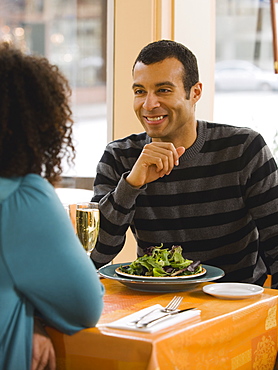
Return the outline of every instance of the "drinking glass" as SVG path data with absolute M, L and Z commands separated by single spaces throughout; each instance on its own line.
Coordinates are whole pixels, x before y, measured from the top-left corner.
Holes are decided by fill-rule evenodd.
M 80 241 L 88 256 L 90 256 L 91 252 L 95 246 L 98 236 L 99 230 L 100 216 L 99 212 L 98 203 L 94 202 L 83 202 L 81 203 L 77 203 L 76 208 L 76 230 Z

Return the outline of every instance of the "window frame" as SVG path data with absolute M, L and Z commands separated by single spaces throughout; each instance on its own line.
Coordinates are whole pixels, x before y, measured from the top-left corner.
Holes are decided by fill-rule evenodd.
M 273 46 L 274 64 L 274 69 L 275 73 L 278 73 L 278 0 L 271 0 L 271 9 L 270 7 L 271 13 L 272 30 L 273 34 Z

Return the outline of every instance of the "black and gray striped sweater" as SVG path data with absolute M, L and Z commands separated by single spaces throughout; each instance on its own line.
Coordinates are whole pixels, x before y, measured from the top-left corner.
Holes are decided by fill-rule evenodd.
M 206 122 L 198 120 L 198 137 L 194 144 L 181 156 L 179 165 L 168 175 L 138 189 L 131 187 L 125 180 L 145 144 L 152 140 L 146 133 L 135 134 L 108 144 L 98 165 L 94 188 L 94 201 L 99 201 L 101 213 L 101 226 L 98 243 L 91 256 L 97 268 L 112 260 L 124 247 L 126 230 L 131 227 L 137 242 L 137 250 L 138 256 L 142 255 L 144 247 L 162 244 L 169 249 L 173 245 L 182 245 L 184 257 L 222 268 L 226 272 L 222 281 L 248 282 L 262 285 L 268 273 L 272 275 L 272 288 L 278 288 L 278 195 L 277 166 L 261 135 L 250 129 Z

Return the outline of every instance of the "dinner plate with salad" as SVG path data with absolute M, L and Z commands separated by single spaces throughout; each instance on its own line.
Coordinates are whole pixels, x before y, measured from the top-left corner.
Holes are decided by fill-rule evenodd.
M 155 279 L 159 278 L 161 280 L 182 279 L 186 279 L 200 276 L 206 274 L 206 269 L 202 266 L 201 261 L 194 261 L 184 258 L 182 254 L 182 250 L 181 246 L 174 246 L 170 249 L 165 249 L 161 246 L 157 247 L 150 247 L 145 250 L 144 256 L 138 258 L 130 264 L 124 265 L 119 267 L 115 270 L 118 275 L 140 279 L 143 277 L 145 279 Z
M 100 275 L 106 278 L 116 280 L 130 288 L 142 291 L 165 292 L 182 291 L 190 289 L 201 283 L 216 280 L 224 276 L 224 271 L 216 267 L 202 264 L 200 261 L 194 261 L 183 257 L 181 246 L 174 246 L 170 249 L 164 249 L 162 245 L 155 247 L 150 247 L 145 250 L 144 256 L 138 258 L 134 261 L 129 263 L 107 265 L 99 269 Z

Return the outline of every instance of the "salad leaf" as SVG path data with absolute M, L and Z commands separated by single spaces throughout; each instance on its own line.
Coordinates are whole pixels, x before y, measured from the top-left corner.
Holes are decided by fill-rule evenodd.
M 121 271 L 133 275 L 145 276 L 164 277 L 192 275 L 196 274 L 202 271 L 202 266 L 200 261 L 194 261 L 184 258 L 182 254 L 182 246 L 172 246 L 171 250 L 163 248 L 163 243 L 159 246 L 155 246 L 149 247 L 145 250 L 144 256 L 138 258 L 129 265 L 119 267 Z

